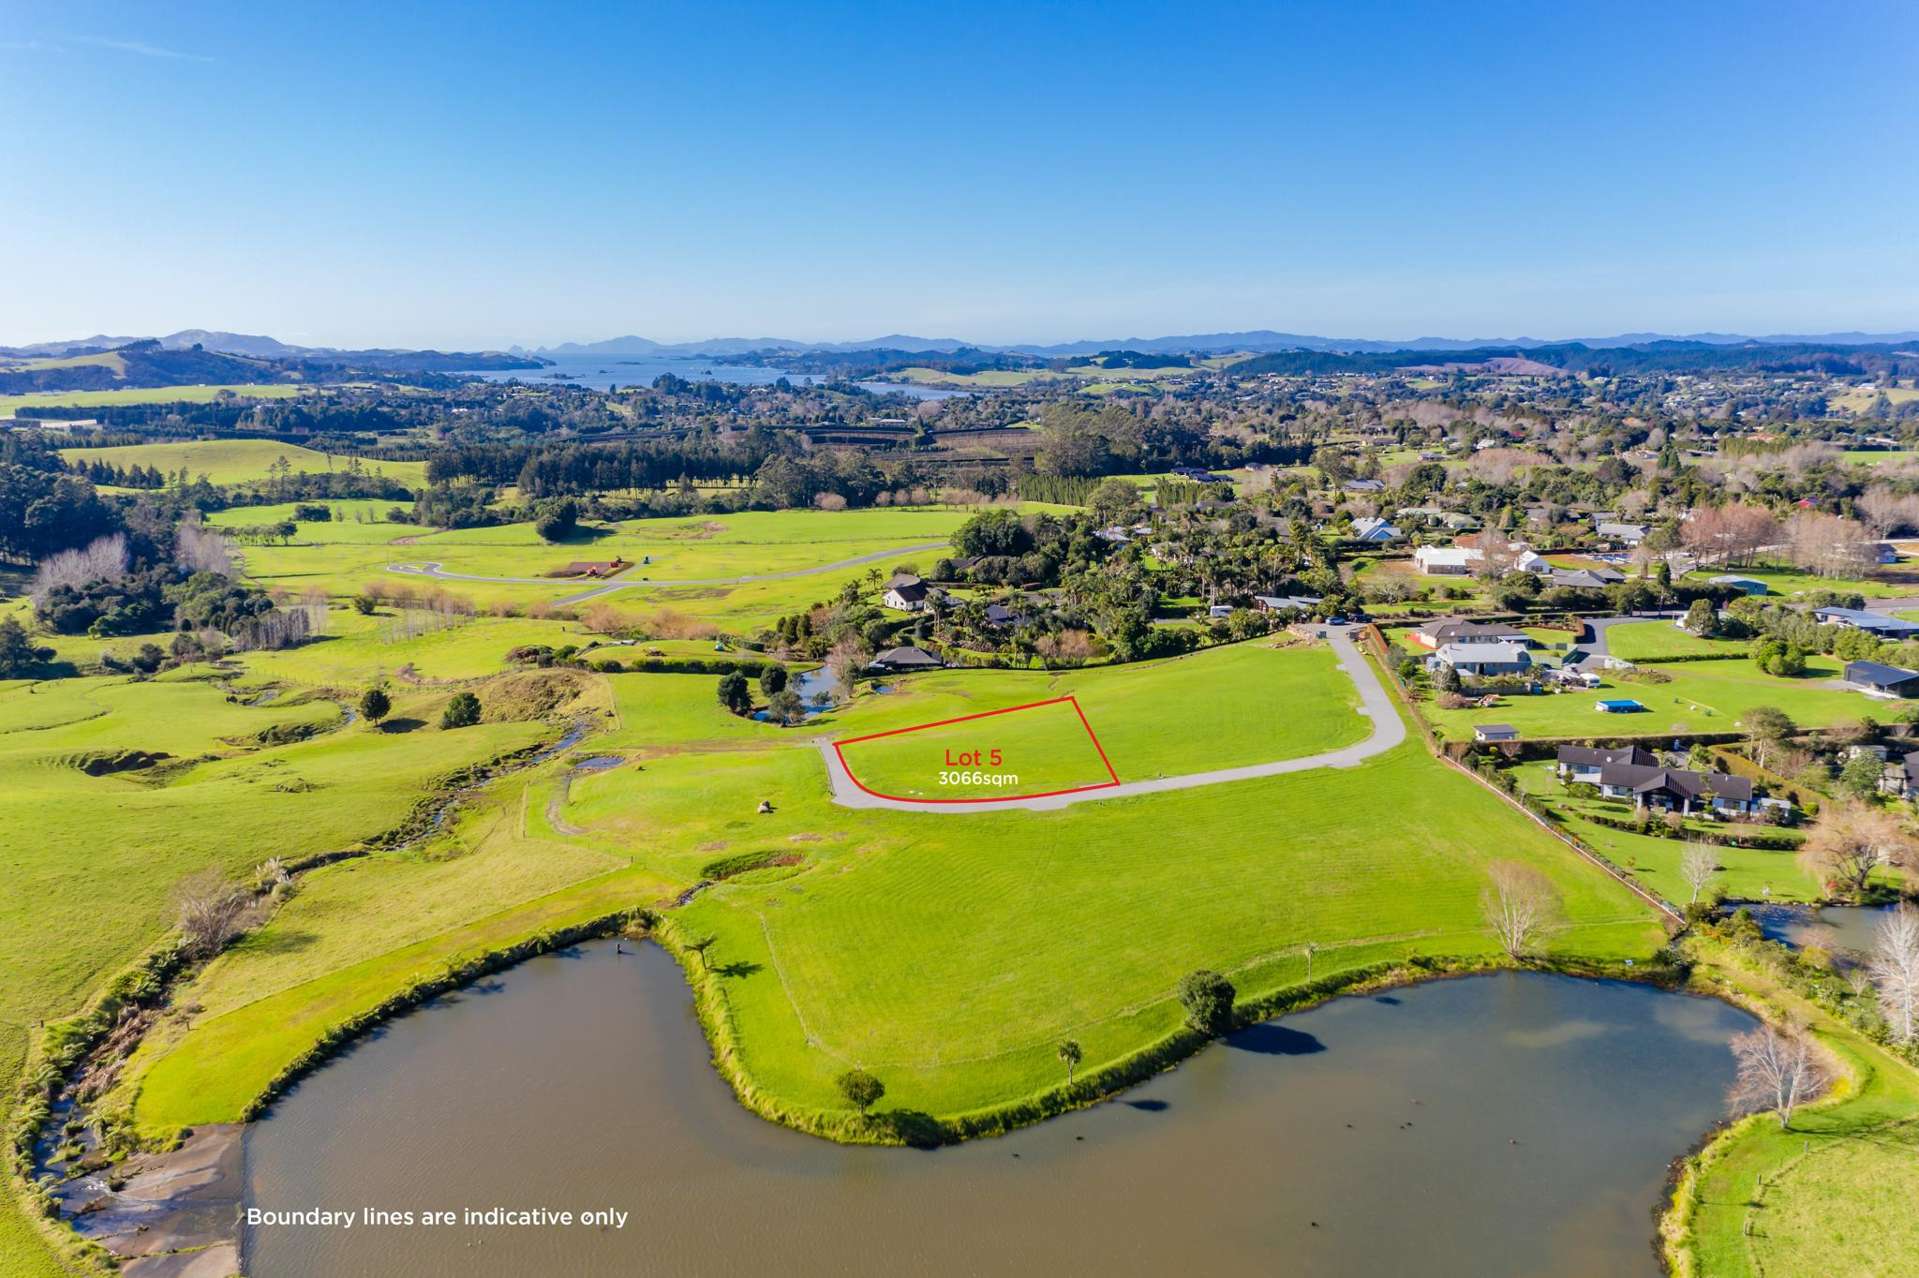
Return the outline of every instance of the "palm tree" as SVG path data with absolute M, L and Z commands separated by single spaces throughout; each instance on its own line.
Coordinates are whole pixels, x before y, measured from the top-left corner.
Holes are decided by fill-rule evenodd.
M 1074 1071 L 1083 1058 L 1082 1046 L 1075 1040 L 1069 1039 L 1061 1042 L 1057 1049 L 1057 1055 L 1066 1066 L 1068 1087 L 1072 1084 Z

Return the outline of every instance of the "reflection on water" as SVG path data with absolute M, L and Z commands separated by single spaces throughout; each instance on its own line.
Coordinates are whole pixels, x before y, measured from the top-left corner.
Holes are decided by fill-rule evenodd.
M 299 1086 L 249 1136 L 250 1201 L 274 1209 L 317 1206 L 618 1208 L 632 1214 L 625 1230 L 277 1228 L 249 1232 L 248 1273 L 259 1278 L 345 1275 L 1087 1273 L 1655 1275 L 1649 1239 L 1665 1166 L 1719 1116 L 1732 1065 L 1724 1043 L 1751 1020 L 1724 1004 L 1629 985 L 1511 974 L 1429 984 L 1377 998 L 1352 998 L 1244 1032 L 1114 1102 L 1002 1138 L 934 1151 L 842 1148 L 768 1124 L 739 1109 L 710 1066 L 678 969 L 653 946 L 617 958 L 610 942 L 532 961 L 471 992 L 410 1015 Z
M 1748 907 L 1766 937 L 1800 948 L 1816 945 L 1831 951 L 1847 951 L 1861 955 L 1870 954 L 1875 946 L 1878 925 L 1892 906 L 1841 906 L 1799 907 L 1783 905 L 1759 905 Z

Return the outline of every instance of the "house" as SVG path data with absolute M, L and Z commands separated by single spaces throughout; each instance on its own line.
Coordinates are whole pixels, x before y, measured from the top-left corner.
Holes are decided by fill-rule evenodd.
M 939 668 L 944 664 L 937 656 L 911 645 L 897 647 L 883 651 L 869 665 L 870 669 L 892 672 Z
M 1853 688 L 1874 696 L 1890 698 L 1905 698 L 1919 694 L 1919 672 L 1871 661 L 1859 660 L 1846 663 L 1844 670 L 1844 681 Z
M 1737 589 L 1748 596 L 1765 596 L 1769 589 L 1766 583 L 1752 578 L 1728 574 L 1709 577 L 1709 584 Z
M 1598 784 L 1602 793 L 1610 797 L 1632 799 L 1636 808 L 1649 806 L 1689 814 L 1698 808 L 1723 813 L 1746 813 L 1754 810 L 1753 786 L 1751 780 L 1719 772 L 1701 772 L 1629 763 L 1613 763 L 1602 767 Z
M 1443 512 L 1439 518 L 1439 522 L 1449 529 L 1458 532 L 1468 532 L 1478 530 L 1481 526 L 1480 521 L 1472 515 L 1460 512 Z
M 1346 481 L 1343 485 L 1345 491 L 1353 493 L 1376 493 L 1384 491 L 1386 486 L 1383 481 L 1376 479 L 1354 479 Z
M 1603 589 L 1624 580 L 1623 575 L 1613 570 L 1601 568 L 1589 569 L 1574 569 L 1552 568 L 1544 574 L 1548 585 L 1578 589 Z
M 1906 798 L 1919 797 L 1919 751 L 1915 751 L 1896 762 L 1889 762 L 1884 767 L 1879 784 L 1880 792 Z
M 1610 714 L 1643 712 L 1646 708 L 1637 700 L 1626 698 L 1619 699 L 1603 699 L 1596 702 L 1596 708 L 1601 712 Z
M 922 610 L 927 604 L 928 588 L 922 579 L 911 574 L 897 574 L 888 581 L 883 597 L 884 606 L 897 610 L 910 612 Z
M 1017 625 L 1020 617 L 1000 603 L 988 603 L 983 611 L 984 622 L 990 627 L 1003 627 Z
M 1422 546 L 1415 549 L 1413 556 L 1414 564 L 1420 573 L 1428 575 L 1469 575 L 1476 564 L 1484 559 L 1483 551 L 1472 548 L 1429 546 Z
M 1518 729 L 1508 724 L 1481 724 L 1474 727 L 1474 739 L 1478 742 L 1510 742 L 1519 740 L 1520 736 Z
M 1820 607 L 1813 610 L 1814 618 L 1822 624 L 1844 625 L 1883 638 L 1903 638 L 1919 632 L 1919 623 L 1903 620 L 1884 614 L 1842 607 Z
M 1095 537 L 1113 544 L 1125 544 L 1131 542 L 1131 536 L 1126 530 L 1116 526 L 1099 529 L 1092 533 Z
M 1454 618 L 1432 620 L 1422 623 L 1409 634 L 1413 642 L 1425 648 L 1436 650 L 1449 644 L 1494 643 L 1506 643 L 1529 644 L 1529 637 L 1522 631 L 1509 625 L 1477 622 Z
M 1401 538 L 1402 534 L 1399 529 L 1385 519 L 1376 517 L 1367 517 L 1354 521 L 1353 527 L 1355 540 L 1371 544 L 1384 544 Z
M 1323 602 L 1323 597 L 1301 596 L 1280 596 L 1256 595 L 1253 598 L 1256 610 L 1269 612 L 1308 611 Z
M 1220 604 L 1215 604 L 1208 607 L 1208 616 L 1212 619 L 1221 619 L 1229 617 L 1234 610 L 1230 605 Z
M 1609 764 L 1626 764 L 1651 767 L 1657 765 L 1657 758 L 1651 751 L 1635 746 L 1608 749 L 1571 746 L 1562 746 L 1557 749 L 1555 771 L 1566 782 L 1598 784 L 1602 769 Z
M 1525 673 L 1531 669 L 1532 661 L 1525 644 L 1508 642 L 1446 643 L 1429 659 L 1430 663 L 1451 667 L 1463 676 L 1492 677 Z
M 1217 484 L 1230 482 L 1228 477 L 1195 467 L 1176 467 L 1170 472 L 1181 479 L 1204 484 Z
M 1648 529 L 1643 525 L 1606 521 L 1597 523 L 1594 534 L 1602 540 L 1619 542 L 1629 546 L 1636 546 L 1645 539 Z

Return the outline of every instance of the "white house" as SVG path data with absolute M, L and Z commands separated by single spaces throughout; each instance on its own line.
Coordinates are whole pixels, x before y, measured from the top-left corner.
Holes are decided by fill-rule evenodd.
M 922 579 L 910 574 L 897 574 L 889 581 L 882 598 L 886 607 L 910 612 L 922 610 L 926 605 L 928 589 Z
M 1413 556 L 1414 563 L 1420 573 L 1430 575 L 1469 575 L 1484 557 L 1483 552 L 1477 549 L 1457 547 L 1422 546 L 1415 549 Z
M 1508 642 L 1487 643 L 1450 643 L 1442 646 L 1431 660 L 1436 663 L 1451 667 L 1462 676 L 1499 676 L 1525 673 L 1533 667 L 1530 655 L 1524 644 Z
M 1366 517 L 1354 521 L 1353 526 L 1355 540 L 1371 544 L 1383 544 L 1399 539 L 1402 535 L 1399 529 L 1385 519 L 1376 517 Z

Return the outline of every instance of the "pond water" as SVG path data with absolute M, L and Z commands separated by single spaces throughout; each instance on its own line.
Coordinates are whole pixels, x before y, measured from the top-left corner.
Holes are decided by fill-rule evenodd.
M 1876 945 L 1876 930 L 1892 906 L 1837 906 L 1803 907 L 1783 905 L 1757 905 L 1748 907 L 1766 937 L 1799 948 L 1817 944 L 1831 951 L 1841 950 L 1868 956 Z
M 1650 1242 L 1666 1166 L 1720 1116 L 1732 1065 L 1726 1039 L 1753 1022 L 1728 1005 L 1628 984 L 1509 974 L 1427 984 L 1372 998 L 1351 998 L 1243 1032 L 1113 1102 L 1004 1137 L 935 1151 L 840 1147 L 769 1124 L 740 1109 L 712 1068 L 679 971 L 659 949 L 597 943 L 537 960 L 403 1018 L 298 1086 L 248 1136 L 249 1204 L 265 1209 L 617 1209 L 631 1214 L 625 1228 L 259 1226 L 246 1232 L 246 1272 L 259 1278 L 350 1275 L 1143 1272 L 1584 1276 L 1659 1273 Z

